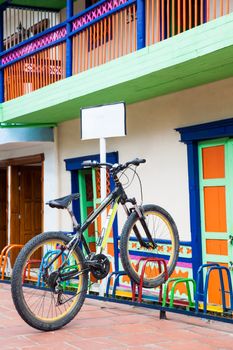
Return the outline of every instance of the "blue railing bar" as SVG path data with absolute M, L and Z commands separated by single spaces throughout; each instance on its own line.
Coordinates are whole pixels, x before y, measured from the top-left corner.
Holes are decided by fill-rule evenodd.
M 44 46 L 22 56 L 5 64 L 1 65 L 0 66 L 0 71 L 5 68 L 11 65 L 28 57 L 36 54 L 51 47 L 56 46 L 61 43 L 66 41 L 66 37 L 65 37 L 58 40 L 48 44 Z
M 72 37 L 69 36 L 72 30 L 72 22 L 70 21 L 68 21 L 66 26 L 67 30 L 66 39 L 66 77 L 68 77 L 72 76 L 72 60 L 73 56 L 72 47 Z M 67 10 L 66 12 L 67 16 L 67 20 L 71 18 L 73 15 L 73 0 L 66 0 Z
M 145 1 L 143 0 L 137 0 L 137 50 L 141 49 L 145 47 L 145 21 L 146 23 L 145 14 Z
M 34 36 L 26 40 L 3 52 L 0 52 L 0 57 L 4 56 L 32 42 L 35 40 L 36 40 L 47 34 L 52 33 L 50 32 L 55 32 L 56 30 L 66 26 L 67 22 L 68 21 L 65 21 L 51 28 L 49 28 L 42 32 L 37 34 Z M 66 38 L 65 36 L 64 39 Z
M 89 27 L 94 24 L 111 15 L 115 13 L 119 12 L 123 9 L 130 6 L 131 5 L 136 3 L 136 0 L 131 0 L 126 3 L 112 10 L 107 13 L 106 13 L 99 17 L 89 22 L 83 26 L 74 31 L 69 34 L 69 36 L 72 36 L 82 31 L 88 27 Z

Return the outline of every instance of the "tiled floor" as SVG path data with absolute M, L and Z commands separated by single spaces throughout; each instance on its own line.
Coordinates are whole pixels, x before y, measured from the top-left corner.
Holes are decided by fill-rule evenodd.
M 160 320 L 158 311 L 111 303 L 97 301 L 88 299 L 80 312 L 72 322 L 64 328 L 55 332 L 44 333 L 36 330 L 27 325 L 18 315 L 15 310 L 11 299 L 10 286 L 6 284 L 0 284 L 0 350 L 10 349 L 47 350 L 53 349 L 58 350 L 62 349 L 91 350 L 145 349 L 172 350 L 233 350 L 233 324 L 228 324 L 216 322 L 209 322 L 200 319 L 168 313 L 168 320 Z

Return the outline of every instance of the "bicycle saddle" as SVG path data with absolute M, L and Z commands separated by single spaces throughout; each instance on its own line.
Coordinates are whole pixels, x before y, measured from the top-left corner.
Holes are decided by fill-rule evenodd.
M 52 208 L 62 209 L 66 209 L 70 204 L 73 201 L 71 200 L 76 200 L 80 197 L 79 193 L 74 193 L 76 194 L 73 194 L 63 197 L 57 199 L 51 200 L 45 204 L 49 205 Z

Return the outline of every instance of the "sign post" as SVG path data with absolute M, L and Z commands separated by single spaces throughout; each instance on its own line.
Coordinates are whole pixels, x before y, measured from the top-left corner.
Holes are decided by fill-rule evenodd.
M 99 139 L 100 155 L 100 163 L 106 163 L 106 139 L 112 137 L 120 137 L 126 135 L 126 117 L 125 104 L 122 102 L 118 103 L 110 104 L 107 105 L 95 106 L 81 109 L 81 140 Z M 106 168 L 101 168 L 100 171 L 101 200 L 102 202 L 106 195 Z M 101 215 L 101 225 L 103 228 L 106 218 L 106 210 Z M 101 283 L 100 291 L 100 295 L 103 295 L 105 283 Z

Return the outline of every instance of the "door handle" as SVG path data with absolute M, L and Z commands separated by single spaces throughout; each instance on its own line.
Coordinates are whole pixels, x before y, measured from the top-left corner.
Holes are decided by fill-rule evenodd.
M 229 235 L 228 243 L 232 245 L 233 245 L 233 235 Z

